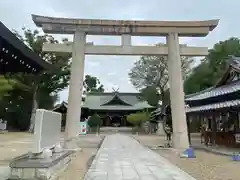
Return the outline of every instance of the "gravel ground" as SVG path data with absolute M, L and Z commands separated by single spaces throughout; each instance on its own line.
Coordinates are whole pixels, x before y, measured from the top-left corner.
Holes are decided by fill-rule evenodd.
M 69 165 L 67 169 L 63 172 L 59 174 L 59 178 L 56 179 L 59 180 L 83 180 L 84 178 L 84 176 L 88 168 L 88 164 L 90 164 L 89 160 L 91 160 L 91 157 L 96 153 L 98 149 L 96 148 L 83 148 L 81 152 L 78 152 L 73 155 L 72 160 Z
M 30 151 L 32 146 L 32 135 L 28 133 L 16 132 L 12 133 L 10 132 L 8 133 L 0 134 L 0 165 L 3 166 L 8 166 L 10 161 L 14 158 L 21 155 L 26 153 Z
M 102 140 L 103 140 L 103 136 L 97 136 L 93 134 L 90 134 L 86 136 L 79 137 L 78 144 L 78 146 L 82 148 L 82 151 L 80 151 L 74 154 L 70 163 L 66 170 L 64 172 L 60 173 L 59 178 L 56 180 L 83 180 L 84 178 L 85 173 L 87 172 L 88 168 L 91 164 L 93 159 L 99 148 Z
M 66 170 L 60 173 L 58 180 L 79 180 L 83 179 L 86 171 L 87 171 L 88 167 L 91 163 L 92 157 L 97 151 L 101 143 L 103 136 L 96 136 L 95 134 L 91 135 L 79 137 L 77 144 L 83 150 L 78 152 L 77 152 L 72 156 L 72 160 Z M 0 180 L 6 179 L 2 177 L 6 176 L 9 172 L 8 166 L 10 161 L 15 157 L 19 156 L 26 153 L 30 151 L 32 147 L 32 135 L 28 133 L 14 133 L 8 132 L 10 133 L 0 134 Z
M 236 162 L 232 161 L 230 157 L 222 156 L 209 153 L 202 151 L 196 151 L 196 158 L 194 159 L 188 159 L 180 158 L 178 154 L 175 151 L 171 150 L 161 149 L 163 150 L 153 150 L 157 153 L 161 154 L 161 156 L 165 157 L 172 163 L 177 165 L 177 166 L 185 171 L 198 180 L 238 180 L 240 179 L 239 170 L 240 166 L 240 162 Z M 149 146 L 154 146 L 162 144 L 164 144 L 164 137 L 154 136 L 135 136 L 135 137 L 138 141 L 144 145 Z

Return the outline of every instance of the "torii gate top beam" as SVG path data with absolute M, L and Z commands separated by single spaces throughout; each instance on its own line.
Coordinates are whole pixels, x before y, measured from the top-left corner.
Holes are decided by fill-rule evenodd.
M 114 20 L 88 19 L 59 18 L 33 15 L 32 15 L 33 20 L 37 26 L 42 27 L 43 31 L 47 33 L 66 34 L 72 34 L 78 30 L 86 32 L 86 34 L 95 35 L 115 35 L 130 34 L 133 36 L 166 36 L 170 32 L 177 32 L 179 36 L 198 37 L 204 37 L 218 25 L 219 20 L 194 21 L 136 21 Z

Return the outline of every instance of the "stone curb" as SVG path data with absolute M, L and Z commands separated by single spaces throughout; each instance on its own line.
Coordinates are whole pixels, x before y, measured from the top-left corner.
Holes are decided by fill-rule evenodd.
M 231 156 L 235 153 L 233 152 L 227 152 L 221 151 L 214 149 L 213 149 L 209 147 L 204 147 L 196 146 L 192 146 L 194 149 L 201 150 L 212 153 L 218 155 L 227 156 Z
M 226 152 L 220 151 L 213 149 L 205 147 L 193 146 L 192 146 L 194 149 L 208 152 L 218 155 L 231 157 L 234 153 L 232 152 Z M 168 150 L 175 151 L 174 148 L 159 147 L 145 146 L 153 150 Z
M 193 145 L 192 147 L 197 150 L 200 150 L 211 153 L 218 155 L 231 157 L 232 155 L 233 157 L 234 152 L 225 152 L 210 148 L 211 147 L 199 146 L 195 146 Z M 144 145 L 144 146 L 149 148 L 153 150 L 169 150 L 174 151 L 173 148 L 160 147 L 156 146 L 150 146 Z M 141 144 L 139 140 L 138 140 L 132 136 L 133 138 Z

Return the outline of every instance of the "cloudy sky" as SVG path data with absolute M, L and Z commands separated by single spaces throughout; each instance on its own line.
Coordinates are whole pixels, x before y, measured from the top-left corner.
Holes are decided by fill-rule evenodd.
M 193 46 L 207 46 L 211 48 L 213 44 L 221 40 L 224 40 L 232 36 L 240 37 L 240 13 L 239 9 L 240 5 L 240 0 L 152 0 L 6 0 L 0 0 L 0 19 L 8 28 L 20 31 L 23 26 L 29 27 L 33 29 L 36 28 L 31 19 L 31 14 L 35 14 L 49 16 L 64 17 L 87 18 L 96 18 L 128 20 L 197 20 L 220 19 L 220 24 L 210 35 L 205 38 L 184 38 L 180 39 L 180 43 L 186 43 Z M 112 87 L 117 88 L 118 86 L 120 92 L 131 92 L 136 91 L 129 82 L 127 73 L 133 64 L 139 57 L 121 56 L 86 56 L 86 61 L 85 74 L 97 76 L 104 85 L 107 91 L 112 91 Z M 104 37 L 95 36 L 93 37 L 88 37 L 88 41 L 94 42 L 94 44 L 120 44 L 120 37 Z M 153 44 L 160 42 L 165 42 L 164 38 L 133 37 L 132 41 L 134 45 Z M 67 100 L 67 94 L 68 90 L 61 92 L 61 100 Z

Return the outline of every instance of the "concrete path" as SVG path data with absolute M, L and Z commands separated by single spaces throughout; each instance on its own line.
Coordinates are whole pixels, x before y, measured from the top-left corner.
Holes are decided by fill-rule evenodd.
M 84 179 L 87 180 L 196 180 L 177 167 L 172 164 L 166 159 L 160 156 L 156 153 L 140 144 L 134 139 L 128 136 L 117 134 L 106 137 L 93 162 L 86 175 Z

